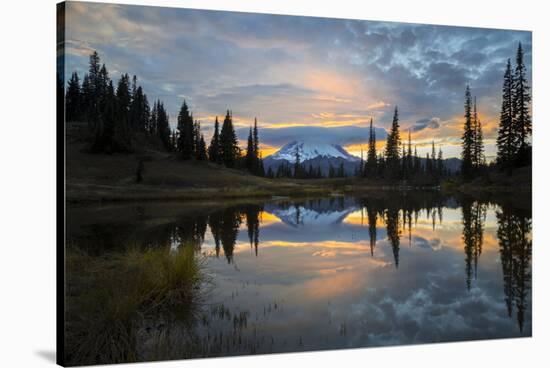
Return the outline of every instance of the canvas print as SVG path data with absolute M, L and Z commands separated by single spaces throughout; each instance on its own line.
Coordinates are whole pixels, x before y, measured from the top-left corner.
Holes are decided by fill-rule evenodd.
M 58 363 L 70 366 L 389 346 L 532 336 L 531 285 L 532 220 L 531 181 L 532 117 L 532 40 L 530 31 L 463 27 L 79 2 L 58 4 L 57 72 L 59 169 L 58 322 Z

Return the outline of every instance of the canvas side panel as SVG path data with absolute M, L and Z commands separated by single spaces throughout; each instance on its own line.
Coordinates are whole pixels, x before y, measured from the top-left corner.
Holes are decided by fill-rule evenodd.
M 57 150 L 56 157 L 56 205 L 57 221 L 56 244 L 56 363 L 63 366 L 65 365 L 65 219 L 65 104 L 64 97 L 65 75 L 65 3 L 57 3 L 57 13 L 56 32 L 57 36 L 56 45 L 56 127 Z

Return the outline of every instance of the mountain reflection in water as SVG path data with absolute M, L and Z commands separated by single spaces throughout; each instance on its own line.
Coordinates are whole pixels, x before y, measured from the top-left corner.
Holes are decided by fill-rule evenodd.
M 436 192 L 414 193 L 410 192 L 374 197 L 337 197 L 302 200 L 280 200 L 261 203 L 221 204 L 177 211 L 169 204 L 159 205 L 152 209 L 144 205 L 126 210 L 129 215 L 113 214 L 120 209 L 98 209 L 93 216 L 87 208 L 68 209 L 74 219 L 68 227 L 68 239 L 97 256 L 118 250 L 122 244 L 132 244 L 143 249 L 164 247 L 175 251 L 183 247 L 193 247 L 196 253 L 206 256 L 204 267 L 211 282 L 196 323 L 166 326 L 163 349 L 152 352 L 153 338 L 143 338 L 137 345 L 137 360 L 164 359 L 423 343 L 527 336 L 531 336 L 531 211 L 493 202 L 443 196 Z M 111 212 L 110 221 L 93 221 Z

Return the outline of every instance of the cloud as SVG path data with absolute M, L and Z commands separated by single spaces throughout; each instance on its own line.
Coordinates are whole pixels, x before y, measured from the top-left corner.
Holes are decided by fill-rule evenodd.
M 302 140 L 310 142 L 335 143 L 335 144 L 346 145 L 368 141 L 369 128 L 356 126 L 348 126 L 329 128 L 314 126 L 303 126 L 294 126 L 286 128 L 268 128 L 260 129 L 260 140 L 265 143 L 271 146 L 281 146 L 294 140 Z M 384 140 L 387 134 L 385 129 L 375 127 L 375 131 L 377 140 Z M 240 139 L 246 139 L 249 131 L 249 127 L 237 129 L 237 134 Z
M 431 117 L 433 118 L 427 118 L 421 119 L 414 123 L 411 127 L 412 132 L 417 132 L 426 129 L 438 129 L 440 126 L 440 122 L 441 122 L 440 118 L 436 117 Z

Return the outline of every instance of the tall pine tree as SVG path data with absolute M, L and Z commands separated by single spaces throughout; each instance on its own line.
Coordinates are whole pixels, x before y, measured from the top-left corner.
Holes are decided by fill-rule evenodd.
M 469 85 L 466 88 L 465 97 L 465 101 L 464 105 L 465 109 L 465 119 L 463 132 L 462 139 L 462 174 L 467 177 L 472 176 L 473 166 L 473 161 L 474 131 L 472 115 L 472 98 Z
M 177 120 L 177 124 L 178 138 L 177 147 L 180 157 L 186 160 L 194 157 L 195 153 L 195 143 L 194 124 L 192 115 L 189 110 L 188 106 L 185 100 L 184 100 L 180 109 Z
M 400 140 L 399 126 L 398 109 L 396 105 L 394 115 L 391 128 L 387 138 L 385 153 L 386 165 L 386 172 L 388 177 L 392 179 L 398 179 L 399 177 L 400 149 L 401 139 Z
M 215 119 L 214 132 L 208 150 L 208 156 L 210 161 L 214 163 L 218 163 L 218 164 L 222 163 L 222 160 L 220 148 L 219 125 L 218 119 L 217 115 Z
M 371 117 L 369 128 L 369 135 L 368 146 L 366 166 L 366 176 L 372 176 L 376 175 L 377 171 L 377 163 L 376 140 L 376 134 L 373 125 L 373 120 Z
M 531 150 L 529 140 L 532 133 L 532 124 L 530 110 L 531 95 L 530 94 L 530 88 L 528 84 L 526 66 L 524 60 L 524 55 L 521 43 L 519 43 L 516 58 L 516 66 L 514 76 L 513 101 L 514 111 L 513 126 L 517 136 L 517 155 L 516 164 L 520 166 L 530 164 L 531 160 Z
M 232 121 L 232 117 L 228 109 L 226 116 L 224 120 L 220 134 L 220 144 L 222 160 L 225 166 L 231 168 L 235 166 L 236 162 L 240 155 L 240 150 L 235 132 Z
M 510 59 L 508 59 L 506 69 L 504 74 L 504 78 L 502 90 L 502 102 L 497 141 L 497 162 L 502 169 L 510 170 L 513 165 L 516 152 L 516 133 L 514 129 L 514 105 L 513 101 L 514 95 L 514 83 Z

